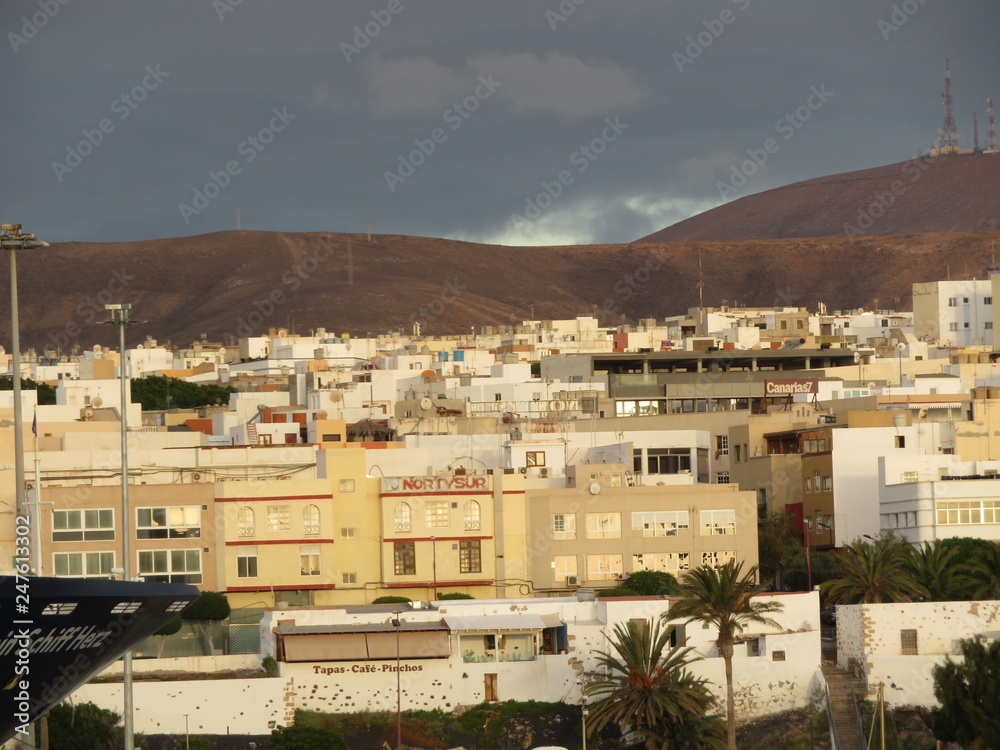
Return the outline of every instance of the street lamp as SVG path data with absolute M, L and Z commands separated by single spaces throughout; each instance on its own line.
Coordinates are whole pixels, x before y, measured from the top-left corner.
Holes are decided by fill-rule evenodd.
M 184 714 L 185 722 L 185 736 L 186 750 L 190 750 L 189 726 L 188 721 L 189 714 Z
M 32 529 L 40 524 L 40 508 L 36 507 L 29 510 L 26 493 L 24 457 L 23 414 L 21 395 L 21 356 L 19 336 L 19 324 L 17 282 L 16 250 L 35 249 L 50 246 L 39 240 L 32 234 L 21 233 L 21 224 L 0 224 L 0 247 L 10 251 L 10 283 L 12 346 L 12 376 L 14 419 L 15 486 L 16 512 L 18 516 L 29 516 Z M 41 551 L 38 544 L 31 544 L 29 551 L 29 564 L 33 571 L 38 571 Z
M 584 678 L 582 677 L 578 680 L 581 690 L 581 715 L 582 737 L 582 750 L 587 750 L 587 727 L 586 725 L 588 713 L 588 709 L 586 699 L 586 684 Z
M 395 616 L 391 621 L 392 626 L 396 629 L 396 653 L 397 693 L 397 739 L 396 750 L 402 750 L 401 733 L 401 682 L 400 659 L 400 631 L 402 623 L 400 617 L 402 611 L 393 611 Z
M 431 535 L 430 539 L 432 546 L 432 565 L 433 587 L 433 600 L 438 600 L 437 581 L 436 554 L 436 541 L 435 536 Z
M 128 319 L 131 304 L 126 303 L 104 305 L 112 317 L 105 324 L 118 326 L 120 335 L 120 364 L 119 369 L 120 385 L 121 465 L 121 497 L 122 561 L 123 581 L 131 581 L 130 562 L 130 532 L 128 484 L 128 438 L 127 434 L 128 382 L 126 363 L 125 330 L 126 326 L 139 322 Z M 125 740 L 124 744 L 125 750 L 134 750 L 133 713 L 133 690 L 132 653 L 130 649 L 123 657 L 124 729 Z

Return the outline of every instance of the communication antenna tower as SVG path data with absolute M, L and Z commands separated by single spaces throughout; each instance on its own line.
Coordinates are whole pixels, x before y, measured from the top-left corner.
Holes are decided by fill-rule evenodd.
M 997 150 L 996 135 L 996 126 L 994 114 L 994 103 L 992 98 L 988 98 L 987 101 L 988 106 L 987 110 L 989 117 L 989 126 L 985 150 L 989 152 Z
M 977 113 L 973 111 L 973 147 L 974 151 L 979 151 L 979 139 L 978 130 Z
M 946 56 L 946 69 L 945 90 L 943 94 L 943 105 L 945 108 L 945 115 L 944 122 L 939 141 L 939 145 L 946 153 L 950 150 L 958 148 L 958 138 L 951 92 L 950 56 Z

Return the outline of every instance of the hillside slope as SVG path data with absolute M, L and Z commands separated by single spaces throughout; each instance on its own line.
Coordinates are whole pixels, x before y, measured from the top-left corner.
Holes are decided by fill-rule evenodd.
M 912 282 L 980 275 L 997 262 L 992 251 L 1000 232 L 881 237 L 848 240 L 843 238 L 553 247 L 504 247 L 416 237 L 311 234 L 238 231 L 145 242 L 102 244 L 66 243 L 18 255 L 22 345 L 43 349 L 117 343 L 117 330 L 103 324 L 105 302 L 132 302 L 134 318 L 148 322 L 127 329 L 128 344 L 140 343 L 147 335 L 185 345 L 202 335 L 225 342 L 287 326 L 301 333 L 322 326 L 332 333 L 349 332 L 356 336 L 388 330 L 410 331 L 417 320 L 425 333 L 468 332 L 472 326 L 506 324 L 533 316 L 539 320 L 597 313 L 602 325 L 677 314 L 696 304 L 700 260 L 705 304 L 813 306 L 821 300 L 832 308 L 908 307 Z M 9 350 L 9 318 L 0 321 L 0 339 Z
M 814 237 L 878 236 L 904 234 L 987 231 L 1000 229 L 1000 154 L 972 154 L 931 159 L 921 158 L 877 168 L 817 178 L 737 199 L 644 237 L 637 242 L 717 241 Z

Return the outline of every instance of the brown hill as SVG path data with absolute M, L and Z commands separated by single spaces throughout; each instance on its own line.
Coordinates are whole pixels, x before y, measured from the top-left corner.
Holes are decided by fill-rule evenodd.
M 644 237 L 639 242 L 716 241 L 761 239 L 986 231 L 1000 229 L 1000 154 L 975 154 L 934 158 L 923 157 L 887 166 L 818 178 L 740 198 Z
M 105 244 L 66 243 L 18 255 L 22 345 L 43 349 L 116 343 L 118 331 L 102 324 L 105 302 L 131 301 L 135 318 L 149 322 L 128 328 L 127 341 L 132 346 L 148 335 L 186 345 L 204 332 L 213 341 L 266 332 L 269 327 L 289 326 L 301 333 L 317 327 L 359 335 L 390 330 L 411 331 L 413 321 L 421 321 L 424 333 L 467 332 L 471 326 L 505 324 L 527 318 L 550 319 L 597 313 L 603 325 L 682 313 L 697 302 L 696 285 L 701 261 L 706 305 L 809 305 L 824 301 L 832 308 L 907 307 L 912 282 L 980 275 L 996 262 L 991 250 L 1000 232 L 882 237 L 694 243 L 609 245 L 564 247 L 502 247 L 417 237 L 310 234 L 239 231 L 145 242 Z M 0 338 L 9 347 L 9 320 L 4 317 Z M 347 263 L 349 238 L 353 263 Z

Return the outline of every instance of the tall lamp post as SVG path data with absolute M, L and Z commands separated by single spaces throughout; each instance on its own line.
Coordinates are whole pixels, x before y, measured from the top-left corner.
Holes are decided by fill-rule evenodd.
M 125 327 L 140 321 L 129 320 L 130 303 L 125 303 L 104 305 L 112 317 L 105 324 L 119 326 L 120 339 L 120 364 L 119 368 L 120 384 L 121 464 L 121 494 L 122 572 L 124 581 L 131 581 L 130 560 L 130 527 L 128 487 L 128 437 L 127 432 L 128 384 L 125 342 Z M 123 687 L 124 699 L 123 714 L 125 750 L 134 750 L 133 683 L 132 652 L 128 651 L 123 658 Z
M 0 247 L 10 251 L 10 284 L 12 344 L 12 374 L 14 421 L 15 484 L 16 512 L 18 516 L 29 516 L 32 529 L 40 523 L 40 510 L 37 506 L 30 510 L 27 502 L 24 459 L 23 416 L 21 378 L 21 356 L 19 336 L 19 323 L 16 254 L 16 250 L 33 249 L 48 247 L 48 243 L 39 240 L 32 234 L 22 233 L 20 224 L 0 224 Z M 41 551 L 36 544 L 31 544 L 29 552 L 29 564 L 33 571 L 38 571 Z
M 402 750 L 401 733 L 401 682 L 400 659 L 400 631 L 402 622 L 400 618 L 401 611 L 393 611 L 394 617 L 391 621 L 392 626 L 396 629 L 396 654 L 397 694 L 397 739 L 396 750 Z

